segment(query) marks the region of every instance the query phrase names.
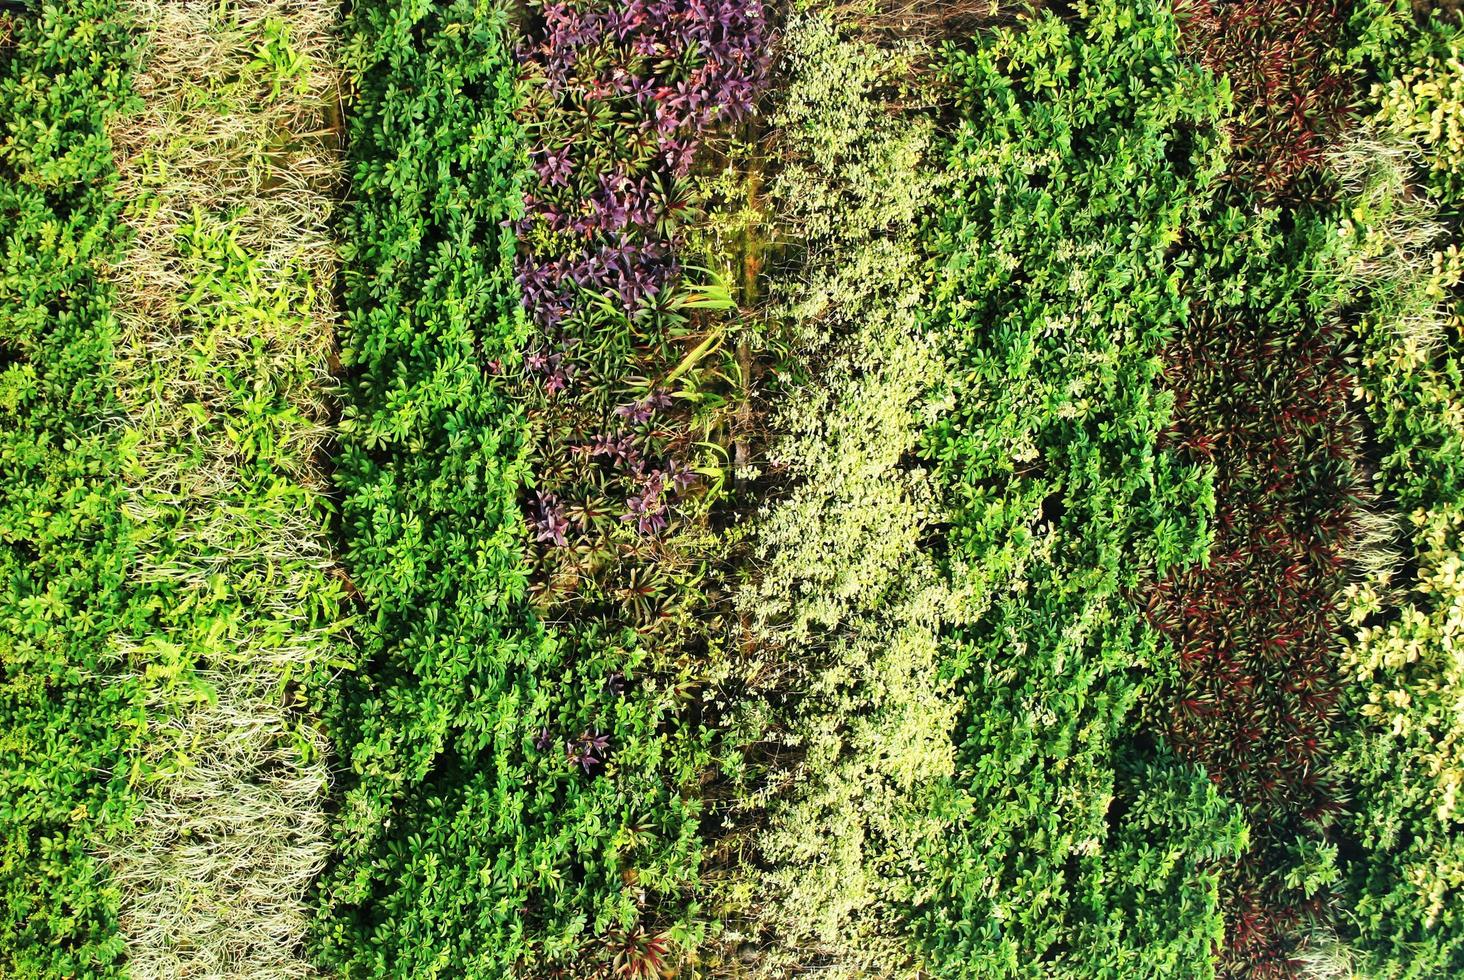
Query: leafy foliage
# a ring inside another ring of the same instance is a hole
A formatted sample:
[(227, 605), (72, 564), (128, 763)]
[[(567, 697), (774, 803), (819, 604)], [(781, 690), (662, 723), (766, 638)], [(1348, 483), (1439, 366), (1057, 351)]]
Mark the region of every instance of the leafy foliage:
[(361, 608), (359, 667), (342, 680), (331, 723), (347, 767), (335, 862), (322, 887), (321, 956), (351, 976), (591, 976), (672, 961), (697, 940), (696, 907), (689, 899), (701, 860), (696, 784), (710, 761), (701, 730), (677, 720), (684, 696), (646, 668), (649, 653), (632, 630), (579, 625), (572, 643), (546, 628), (531, 609), (520, 493), (529, 476), (530, 430), (514, 382), (530, 329), (514, 279), (515, 235), (528, 168), (505, 11), (496, 3), (465, 0), (435, 7), (385, 0), (356, 5), (348, 25), (348, 63), (359, 91), (350, 125), (356, 201), (346, 214), (345, 410), (338, 463), (345, 558)]
[[(190, 4), (66, 0), (0, 14), (0, 974), (23, 978), (315, 973), (360, 977), (1156, 977), (1361, 975), (1420, 978), (1464, 973), (1464, 667), (1464, 372), (1461, 356), (1464, 34), (1398, 0), (1073, 0), (1042, 12), (987, 0), (767, 4), (720, 0), (356, 0), (340, 35), (354, 88), (339, 119), (333, 6), (277, 0)], [(337, 240), (344, 255), (342, 349), (332, 354)], [(355, 173), (334, 235), (344, 145)], [(306, 891), (328, 852), (309, 940)], [(1356, 85), (1377, 80), (1358, 134)]]
[(1352, 591), (1351, 620), (1357, 631), (1342, 660), (1350, 685), (1344, 706), (1353, 724), (1340, 761), (1353, 783), (1354, 801), (1342, 824), (1356, 844), (1345, 870), (1352, 915), (1345, 917), (1364, 965), (1376, 977), (1420, 977), (1456, 974), (1464, 969), (1464, 922), (1459, 913), (1464, 887), (1464, 813), (1457, 803), (1464, 776), (1460, 720), (1464, 701), (1458, 634), (1464, 592), (1459, 575), (1464, 509), (1464, 377), (1460, 350), (1458, 217), (1464, 188), (1450, 121), (1458, 115), (1463, 40), (1457, 28), (1435, 21), (1382, 49), (1383, 80), (1371, 92), (1375, 109), (1362, 132), (1334, 156), (1334, 167), (1348, 182), (1347, 210), (1329, 251), (1317, 259), (1318, 273), (1336, 281), (1363, 313), (1359, 325), (1358, 388), (1379, 447), (1378, 496), (1396, 510), (1398, 519), (1377, 521), (1367, 574)]
[[(1169, 576), (1151, 595), (1150, 618), (1174, 643), (1181, 665), (1171, 695), (1172, 713), (1161, 722), (1169, 742), (1183, 758), (1201, 764), (1228, 796), (1242, 805), (1253, 827), (1253, 851), (1226, 878), (1226, 969), (1240, 976), (1298, 976), (1295, 953), (1304, 922), (1321, 914), (1336, 872), (1322, 827), (1340, 810), (1342, 796), (1331, 761), (1343, 685), (1338, 662), (1351, 548), (1358, 514), (1360, 430), (1347, 405), (1351, 387), (1345, 334), (1308, 272), (1309, 257), (1324, 245), (1330, 225), (1306, 214), (1267, 210), (1255, 218), (1227, 205), (1198, 230), (1197, 293), (1190, 317), (1167, 353), (1167, 371), (1177, 398), (1174, 440), (1188, 453), (1215, 465), (1215, 539), (1206, 566)], [(1308, 869), (1295, 859), (1319, 843), (1318, 863)]]
[(1367, 122), (1370, 129), (1387, 134), (1390, 139), (1404, 145), (1415, 144), (1422, 150), (1422, 185), (1433, 195), (1434, 203), (1455, 217), (1464, 189), (1464, 79), (1458, 64), (1462, 52), (1458, 29), (1436, 19), (1424, 29), (1395, 39), (1383, 55), (1383, 80), (1375, 85), (1368, 100), (1374, 110)]
[[(507, 368), (527, 409), (531, 454), (523, 509), (532, 532), (530, 584), (537, 612), (556, 624), (561, 656), (574, 675), (612, 696), (590, 699), (571, 723), (548, 724), (542, 737), (568, 741), (568, 754), (588, 778), (605, 774), (631, 804), (618, 819), (635, 838), (666, 841), (667, 861), (628, 870), (634, 898), (590, 927), (615, 953), (605, 968), (635, 975), (685, 952), (697, 942), (695, 894), (702, 884), (703, 835), (716, 833), (715, 813), (726, 793), (718, 770), (739, 766), (738, 749), (719, 734), (726, 703), (720, 692), (731, 626), (726, 605), (726, 568), (738, 534), (725, 528), (728, 502), (738, 480), (736, 442), (752, 378), (745, 347), (748, 334), (728, 312), (737, 305), (721, 276), (685, 263), (691, 222), (717, 223), (707, 212), (706, 185), (694, 171), (705, 143), (749, 117), (765, 80), (768, 58), (762, 3), (608, 2), (535, 4), (519, 51), (524, 85), (520, 116), (528, 130), (535, 177), (519, 221), (518, 277), (531, 324), (521, 371)], [(627, 792), (621, 762), (660, 790)], [(620, 704), (647, 713), (644, 729)], [(574, 969), (593, 970), (591, 955)]]
[[(734, 305), (724, 283), (698, 283), (680, 259), (687, 226), (703, 215), (690, 170), (709, 131), (736, 123), (751, 112), (767, 71), (767, 37), (762, 3), (636, 0), (625, 4), (579, 1), (542, 4), (520, 51), (527, 83), (520, 116), (529, 123), (536, 180), (520, 221), (519, 279), (534, 326), (525, 362), (537, 460), (528, 514), (535, 531), (535, 581), (545, 610), (651, 631), (671, 625), (684, 627), (700, 601), (699, 523), (728, 482), (719, 448), (728, 384), (719, 374), (729, 326), (716, 312)], [(684, 524), (689, 541), (673, 542)]]
[[(930, 239), (938, 260), (932, 319), (952, 374), (942, 417), (925, 439), (950, 516), (941, 565), (976, 614), (952, 624), (944, 665), (960, 704), (954, 776), (933, 804), (950, 829), (920, 855), (928, 886), (911, 905), (912, 924), (933, 972), (942, 976), (1208, 974), (1219, 928), (1210, 860), (1235, 853), (1244, 835), (1231, 810), (1156, 752), (1152, 762), (1174, 773), (1156, 781), (1197, 806), (1177, 811), (1122, 800), (1147, 751), (1127, 738), (1134, 706), (1173, 665), (1169, 653), (1130, 598), (1147, 579), (1204, 557), (1210, 488), (1204, 469), (1158, 447), (1171, 417), (1157, 352), (1186, 318), (1180, 266), (1171, 257), (1184, 229), (1204, 213), (1222, 161), (1217, 132), (1222, 96), (1207, 73), (1180, 62), (1176, 24), (1157, 4), (1083, 3), (1078, 26), (1047, 15), (976, 38), (972, 51), (952, 51), (948, 60), (957, 123), (945, 151), (950, 173)], [(1152, 823), (1142, 831), (1124, 827), (1128, 815)], [(1131, 860), (1163, 872), (1136, 874)]]
[(118, 327), (103, 270), (124, 244), (107, 123), (130, 107), (133, 52), (125, 21), (110, 0), (46, 5), (32, 17), (6, 19), (10, 39), (0, 46), (0, 729), (0, 973), (15, 978), (119, 976), (124, 957), (117, 927), (119, 892), (94, 850), (127, 830), (137, 809), (126, 758), (139, 745), (148, 721), (140, 684), (116, 664), (109, 643), (133, 612), (121, 580), (133, 550), (122, 517), (121, 452), (113, 383)]
[(749, 679), (751, 727), (767, 733), (753, 758), (762, 762), (748, 806), (758, 857), (741, 869), (751, 923), (744, 940), (759, 951), (755, 969), (761, 975), (788, 975), (815, 963), (828, 975), (896, 975), (915, 966), (896, 910), (921, 887), (907, 856), (941, 827), (929, 818), (923, 799), (936, 779), (950, 772), (954, 706), (939, 672), (939, 647), (934, 630), (947, 597), (921, 544), (937, 516), (928, 474), (901, 467), (916, 447), (945, 365), (918, 317), (925, 300), (923, 258), (914, 237), (934, 186), (928, 162), (933, 127), (922, 114), (890, 112), (899, 84), (920, 50), (881, 48), (821, 12), (793, 16), (780, 39), (786, 85), (774, 118), (782, 163), (768, 190), (791, 254), (771, 277), (772, 303), (792, 350), (772, 427), (780, 436), (769, 451), (772, 473), (789, 488), (765, 508), (754, 530), (757, 576), (738, 597), (746, 628), (742, 669)]
[(1174, 437), (1187, 453), (1216, 467), (1216, 535), (1206, 566), (1169, 577), (1151, 596), (1150, 615), (1179, 648), (1181, 669), (1168, 694), (1173, 714), (1157, 721), (1181, 756), (1204, 765), (1211, 778), (1243, 807), (1254, 831), (1251, 851), (1224, 872), (1226, 935), (1220, 963), (1227, 976), (1304, 976), (1313, 969), (1337, 899), (1339, 840), (1333, 826), (1348, 796), (1336, 757), (1347, 723), (1341, 662), (1346, 588), (1365, 549), (1363, 431), (1350, 405), (1355, 378), (1350, 342), (1336, 289), (1313, 274), (1313, 263), (1332, 246), (1327, 201), (1336, 184), (1321, 163), (1354, 111), (1358, 53), (1392, 30), (1346, 4), (1283, 3), (1183, 4), (1180, 15), (1186, 45), (1233, 88), (1228, 194), (1196, 228), (1196, 290), (1191, 320), (1170, 351), (1170, 378), (1180, 401)]
[[(638, 0), (612, 5), (597, 0), (541, 1), (534, 10), (536, 25), (519, 50), (528, 80), (523, 116), (530, 120), (535, 139), (531, 154), (538, 181), (519, 226), (525, 246), (518, 268), (526, 302), (536, 323), (549, 331), (572, 319), (584, 292), (610, 294), (626, 315), (674, 311), (679, 273), (675, 252), (683, 224), (695, 214), (687, 206), (687, 179), (707, 129), (734, 122), (751, 112), (768, 68), (767, 32), (761, 3)], [(560, 337), (563, 360), (546, 374), (567, 379), (595, 364), (591, 353), (578, 348), (587, 338)]]

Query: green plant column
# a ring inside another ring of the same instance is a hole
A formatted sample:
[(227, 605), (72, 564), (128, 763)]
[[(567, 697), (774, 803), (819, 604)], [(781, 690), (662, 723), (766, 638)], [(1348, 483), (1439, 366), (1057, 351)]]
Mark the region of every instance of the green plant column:
[(1212, 860), (1236, 852), (1245, 826), (1199, 773), (1134, 740), (1135, 706), (1175, 667), (1171, 652), (1146, 622), (1136, 593), (1148, 581), (1204, 557), (1209, 545), (1210, 476), (1161, 446), (1173, 405), (1162, 389), (1159, 350), (1185, 320), (1183, 233), (1205, 213), (1223, 157), (1218, 128), (1223, 92), (1206, 72), (1179, 59), (1177, 26), (1164, 5), (1099, 0), (1070, 22), (1048, 14), (984, 33), (946, 56), (954, 119), (943, 149), (947, 173), (929, 231), (935, 275), (930, 317), (951, 377), (924, 445), (949, 516), (937, 553), (950, 585), (967, 597), (947, 628), (942, 666), (959, 701), (954, 773), (932, 796), (932, 811), (949, 828), (919, 853), (926, 881), (907, 909), (930, 971), (940, 977), (1057, 976), (1207, 976), (1220, 931)]
[(550, 687), (557, 678), (554, 642), (529, 611), (518, 496), (524, 477), (525, 421), (493, 367), (513, 363), (527, 328), (513, 276), (514, 237), (504, 225), (520, 212), (524, 157), (506, 11), (495, 2), (416, 3), (373, 0), (356, 4), (346, 24), (347, 62), (356, 93), (348, 108), (353, 190), (343, 218), (345, 311), (342, 336), (343, 415), (335, 478), (341, 494), (341, 550), (361, 614), (355, 665), (334, 687), (329, 726), (344, 766), (334, 857), (323, 883), (316, 944), (319, 958), (353, 976), (500, 977), (519, 964), (566, 956), (578, 948), (595, 891), (575, 870), (581, 840), (572, 821), (574, 772), (547, 773), (536, 761), (563, 762), (561, 752), (540, 753), (533, 744), (550, 711)]
[(1417, 31), (1406, 19), (1400, 27), (1387, 4), (1367, 4), (1372, 35), (1386, 40), (1369, 54), (1377, 74), (1363, 122), (1330, 162), (1348, 190), (1330, 249), (1316, 260), (1317, 273), (1337, 282), (1361, 313), (1357, 333), (1358, 393), (1379, 449), (1372, 512), (1359, 543), (1360, 580), (1351, 590), (1351, 636), (1341, 660), (1349, 685), (1344, 706), (1351, 726), (1338, 761), (1351, 782), (1352, 803), (1340, 824), (1351, 840), (1344, 861), (1346, 907), (1338, 925), (1355, 948), (1358, 965), (1374, 977), (1421, 978), (1464, 974), (1464, 622), (1464, 332), (1460, 217), (1464, 214), (1464, 36), (1457, 25), (1434, 19)]
[(127, 833), (138, 808), (128, 761), (148, 725), (140, 685), (118, 661), (111, 641), (132, 615), (123, 579), (134, 550), (122, 515), (124, 451), (114, 386), (119, 327), (105, 271), (125, 243), (108, 125), (131, 107), (133, 51), (125, 20), (110, 0), (48, 4), (33, 14), (0, 13), (0, 974), (15, 979), (119, 976), (124, 948), (117, 931), (119, 889), (96, 851)]
[(738, 870), (748, 919), (740, 960), (758, 975), (784, 976), (815, 963), (829, 976), (913, 976), (918, 964), (897, 909), (923, 888), (909, 855), (940, 835), (942, 824), (929, 818), (925, 794), (952, 769), (955, 701), (939, 667), (938, 626), (953, 599), (921, 545), (941, 515), (927, 471), (901, 465), (915, 450), (946, 368), (920, 316), (926, 300), (923, 255), (916, 233), (936, 180), (929, 161), (934, 125), (924, 112), (893, 112), (902, 83), (930, 53), (915, 43), (886, 46), (860, 34), (861, 23), (818, 10), (795, 15), (786, 25), (781, 49), (785, 76), (773, 122), (780, 134), (781, 163), (767, 190), (789, 258), (773, 264), (770, 304), (791, 353), (771, 424), (770, 469), (790, 487), (764, 509), (754, 527), (755, 576), (740, 595), (749, 690), (760, 697), (741, 706), (765, 740), (747, 774), (760, 788), (748, 805), (757, 857)]

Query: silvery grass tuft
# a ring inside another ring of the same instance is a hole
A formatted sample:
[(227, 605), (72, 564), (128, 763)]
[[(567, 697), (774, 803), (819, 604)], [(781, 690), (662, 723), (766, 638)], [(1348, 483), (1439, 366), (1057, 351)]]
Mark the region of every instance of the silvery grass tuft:
[(133, 243), (114, 271), (122, 335), (118, 369), (127, 480), (127, 509), (141, 558), (130, 571), (134, 587), (152, 599), (145, 625), (118, 640), (114, 654), (143, 680), (153, 712), (144, 754), (132, 763), (143, 804), (134, 833), (106, 848), (122, 897), (120, 918), (133, 978), (244, 976), (268, 980), (314, 975), (300, 948), (309, 917), (304, 894), (326, 859), (326, 751), (300, 680), (332, 657), (345, 621), (325, 530), (327, 484), (318, 466), (330, 431), (335, 248), (328, 228), (342, 171), (329, 121), (338, 99), (334, 5), (284, 0), (179, 3), (136, 0), (125, 4), (141, 35), (140, 111), (117, 120), (113, 135)]

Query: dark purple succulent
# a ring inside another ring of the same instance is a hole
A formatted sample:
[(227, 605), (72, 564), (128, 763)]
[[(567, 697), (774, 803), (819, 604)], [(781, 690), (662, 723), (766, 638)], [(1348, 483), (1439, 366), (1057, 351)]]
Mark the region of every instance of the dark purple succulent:
[(671, 407), (672, 399), (669, 393), (657, 388), (647, 397), (638, 401), (617, 406), (614, 411), (617, 416), (624, 418), (634, 424), (642, 424), (650, 420), (656, 411)]
[[(764, 4), (754, 0), (564, 0), (537, 4), (544, 28), (524, 40), (518, 53), (530, 90), (538, 144), (532, 156), (539, 186), (525, 196), (526, 213), (516, 226), (524, 242), (539, 242), (531, 233), (536, 226), (569, 233), (580, 245), (528, 246), (519, 256), (519, 275), (527, 306), (536, 322), (549, 326), (562, 320), (575, 290), (615, 295), (628, 312), (662, 292), (677, 272), (665, 259), (678, 244), (656, 231), (666, 225), (655, 187), (661, 177), (680, 178), (690, 171), (706, 128), (732, 123), (751, 112), (769, 73), (771, 48)], [(584, 105), (594, 103), (610, 105), (604, 125), (623, 131), (597, 139), (593, 130), (586, 137)], [(646, 249), (642, 263), (634, 251), (619, 254), (629, 263), (585, 261), (606, 246), (618, 251), (631, 243), (615, 236), (631, 234), (636, 249)], [(622, 139), (627, 116), (656, 137), (648, 146)], [(599, 174), (594, 190), (587, 195), (569, 179), (575, 172)]]
[(690, 465), (683, 461), (678, 461), (672, 464), (670, 475), (671, 486), (678, 493), (684, 492), (696, 482), (697, 475)]
[(614, 436), (597, 436), (586, 448), (587, 455), (591, 458), (606, 458), (615, 466), (633, 473), (641, 472), (645, 465), (634, 439), (631, 435), (621, 433)]
[(594, 773), (603, 767), (609, 755), (609, 736), (596, 730), (586, 729), (576, 739), (569, 743), (566, 753), (568, 761), (573, 765), (578, 765), (588, 775)]
[(567, 543), (566, 532), (570, 527), (563, 508), (555, 493), (536, 493), (536, 505), (537, 515), (533, 521), (537, 542), (549, 542), (559, 547), (565, 547)]
[(639, 534), (644, 537), (656, 534), (667, 528), (667, 508), (660, 498), (664, 487), (664, 481), (657, 471), (655, 480), (649, 485), (643, 487), (640, 492), (629, 497), (626, 502), (626, 512), (620, 517), (623, 523), (634, 523)]
[(572, 164), (567, 153), (562, 152), (539, 151), (539, 158), (535, 163), (535, 171), (539, 178), (551, 187), (567, 185), (568, 179), (572, 172)]

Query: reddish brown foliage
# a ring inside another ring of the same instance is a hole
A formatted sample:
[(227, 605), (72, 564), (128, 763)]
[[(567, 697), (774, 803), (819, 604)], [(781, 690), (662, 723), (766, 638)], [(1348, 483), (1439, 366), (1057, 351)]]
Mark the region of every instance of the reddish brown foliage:
[(1307, 916), (1316, 912), (1318, 903), (1277, 903), (1272, 889), (1252, 861), (1232, 870), (1222, 881), (1222, 901), (1227, 911), (1227, 940), (1221, 964), (1221, 975), (1247, 980), (1284, 980), (1304, 976), (1303, 965), (1296, 957), (1296, 938)]
[(652, 934), (639, 926), (632, 930), (616, 934), (611, 940), (614, 956), (612, 965), (615, 977), (627, 980), (652, 980), (665, 974), (670, 941), (664, 934)]
[(1177, 397), (1175, 438), (1192, 453), (1212, 459), (1216, 469), (1215, 539), (1208, 566), (1168, 578), (1150, 597), (1150, 616), (1176, 647), (1181, 678), (1167, 725), (1169, 741), (1185, 758), (1201, 763), (1228, 794), (1246, 807), (1257, 841), (1252, 860), (1229, 876), (1226, 966), (1245, 976), (1291, 976), (1286, 938), (1306, 910), (1291, 896), (1283, 897), (1258, 869), (1282, 865), (1267, 856), (1339, 805), (1326, 757), (1341, 688), (1336, 663), (1343, 591), (1348, 575), (1343, 553), (1354, 518), (1358, 433), (1346, 404), (1349, 385), (1339, 339), (1331, 329), (1271, 323), (1268, 314), (1257, 313), (1261, 327), (1217, 322), (1201, 313), (1170, 353), (1168, 373)]
[(1206, 0), (1177, 0), (1176, 9), (1182, 24), (1185, 47), (1208, 68), (1229, 78), (1236, 106), (1231, 129), (1234, 152), (1230, 173), (1233, 179), (1261, 197), (1283, 197), (1297, 189), (1297, 178), (1319, 161), (1331, 137), (1345, 124), (1355, 97), (1355, 82), (1342, 60), (1343, 33), (1350, 4), (1343, 0), (1245, 0), (1229, 3)]
[(1246, 805), (1273, 813), (1313, 818), (1332, 805), (1319, 760), (1336, 707), (1335, 636), (1347, 571), (1341, 552), (1353, 519), (1355, 428), (1346, 409), (1348, 382), (1329, 330), (1288, 344), (1261, 331), (1215, 325), (1175, 349), (1169, 372), (1178, 397), (1178, 436), (1190, 450), (1216, 463), (1216, 532), (1209, 565), (1163, 582), (1152, 599), (1153, 620), (1177, 645), (1185, 688), (1170, 733), (1175, 745), (1208, 768)]

